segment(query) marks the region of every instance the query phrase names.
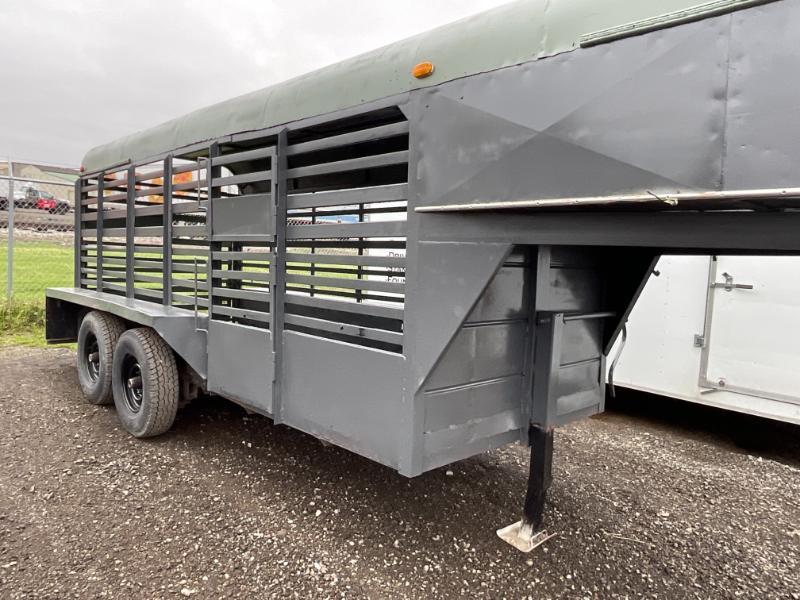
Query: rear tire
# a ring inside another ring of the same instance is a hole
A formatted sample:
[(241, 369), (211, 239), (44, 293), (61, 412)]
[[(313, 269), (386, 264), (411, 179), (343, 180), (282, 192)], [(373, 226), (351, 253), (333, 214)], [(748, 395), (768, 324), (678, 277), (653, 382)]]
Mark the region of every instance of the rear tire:
[(137, 438), (153, 437), (166, 432), (173, 424), (179, 404), (180, 394), (179, 375), (175, 357), (171, 349), (156, 332), (148, 328), (139, 328), (126, 331), (119, 339), (114, 355), (112, 384), (114, 401), (119, 419), (124, 429)]
[(125, 330), (125, 324), (117, 317), (98, 311), (92, 311), (87, 314), (81, 323), (78, 334), (78, 346), (77, 367), (79, 384), (88, 402), (95, 405), (107, 405), (113, 401), (112, 386), (112, 372), (113, 356), (118, 340)]

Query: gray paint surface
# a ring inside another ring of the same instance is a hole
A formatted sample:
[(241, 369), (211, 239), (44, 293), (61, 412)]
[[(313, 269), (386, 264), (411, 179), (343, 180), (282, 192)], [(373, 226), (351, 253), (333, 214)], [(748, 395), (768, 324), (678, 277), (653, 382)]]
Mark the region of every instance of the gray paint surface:
[[(701, 4), (698, 0), (650, 0), (644, 3), (625, 0), (520, 0), (419, 35), (297, 78), (196, 111), (185, 116), (91, 150), (82, 163), (90, 171), (131, 159), (137, 162), (173, 149), (235, 133), (261, 129), (335, 111), (482, 72), (486, 72), (575, 49), (584, 35), (600, 30), (665, 15)], [(420, 80), (411, 77), (411, 67), (422, 61), (433, 61), (437, 69), (431, 77)], [(742, 5), (742, 0), (723, 1), (732, 8)]]
[(284, 423), (395, 468), (402, 440), (397, 426), (401, 408), (401, 390), (400, 381), (404, 360), (402, 356), (294, 332), (285, 332), (283, 339), (284, 364), (282, 417)]
[[(634, 212), (625, 211), (511, 212), (420, 214), (415, 207), (525, 198), (563, 198), (631, 192), (644, 193), (797, 185), (791, 165), (800, 163), (798, 94), (795, 83), (768, 86), (782, 73), (800, 71), (800, 56), (788, 24), (800, 20), (800, 3), (781, 1), (740, 12), (504, 68), (409, 91), (395, 99), (408, 120), (409, 149), (390, 147), (384, 164), (408, 164), (408, 181), (388, 181), (408, 192), (408, 221), (399, 224), (335, 225), (301, 225), (286, 231), (289, 168), (286, 130), (253, 133), (250, 142), (271, 145), (279, 133), (279, 171), (271, 187), (275, 201), (278, 280), (270, 283), (277, 316), (284, 310), (282, 270), (289, 236), (313, 235), (336, 244), (362, 230), (407, 237), (406, 285), (369, 279), (363, 289), (406, 292), (400, 311), (375, 304), (358, 317), (387, 318), (395, 329), (381, 336), (401, 341), (392, 353), (365, 345), (374, 324), (345, 323), (339, 314), (313, 335), (288, 330), (270, 314), (277, 335), (215, 325), (208, 349), (190, 311), (151, 313), (152, 304), (84, 290), (65, 292), (73, 303), (131, 314), (136, 323), (157, 323), (171, 346), (205, 372), (206, 351), (214, 363), (210, 387), (289, 424), (412, 475), (522, 438), (530, 421), (551, 427), (603, 410), (603, 356), (627, 315), (657, 254), (667, 251), (800, 253), (800, 212)], [(266, 206), (244, 204), (210, 219), (228, 235), (257, 236), (269, 218)], [(230, 134), (263, 118), (254, 103), (244, 111), (236, 101), (191, 119)], [(388, 106), (373, 103), (360, 107), (347, 96), (350, 108), (291, 124), (291, 135)], [(574, 321), (572, 313), (614, 312), (606, 321)], [(134, 145), (139, 153), (173, 138), (157, 135)], [(382, 185), (365, 176), (337, 186), (339, 197), (349, 185)], [(286, 327), (309, 322), (308, 317), (291, 312)], [(559, 14), (569, 3), (550, 3), (550, 15)], [(338, 340), (337, 336), (363, 337), (356, 344)], [(769, 67), (750, 62), (750, 55), (767, 61)], [(271, 356), (282, 366), (270, 374)], [(762, 42), (774, 32), (773, 46)], [(353, 198), (371, 194), (363, 187)], [(575, 0), (588, 13), (590, 4)]]
[(271, 333), (263, 329), (211, 320), (209, 324), (208, 345), (208, 391), (230, 398), (269, 415), (273, 414), (272, 399), (272, 391), (274, 376), (274, 359), (271, 343)]

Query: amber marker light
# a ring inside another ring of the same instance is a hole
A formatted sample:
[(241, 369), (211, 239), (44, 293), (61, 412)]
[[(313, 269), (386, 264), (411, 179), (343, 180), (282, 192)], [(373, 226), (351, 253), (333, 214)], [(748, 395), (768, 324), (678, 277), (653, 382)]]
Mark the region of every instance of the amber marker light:
[(412, 70), (412, 74), (415, 78), (420, 79), (425, 78), (433, 74), (435, 69), (433, 63), (429, 62), (422, 62), (414, 66)]

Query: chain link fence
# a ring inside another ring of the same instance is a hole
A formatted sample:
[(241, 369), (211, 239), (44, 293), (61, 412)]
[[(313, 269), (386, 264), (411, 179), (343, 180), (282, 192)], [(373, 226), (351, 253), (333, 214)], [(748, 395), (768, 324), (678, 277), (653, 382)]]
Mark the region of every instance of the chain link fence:
[(45, 288), (55, 286), (71, 286), (73, 281), (74, 184), (79, 170), (10, 160), (0, 163), (0, 303), (10, 301), (43, 305)]

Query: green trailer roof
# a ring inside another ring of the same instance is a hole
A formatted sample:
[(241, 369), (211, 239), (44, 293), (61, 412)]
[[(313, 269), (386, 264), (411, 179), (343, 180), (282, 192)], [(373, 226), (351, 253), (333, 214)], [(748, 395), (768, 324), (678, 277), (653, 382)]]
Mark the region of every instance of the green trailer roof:
[[(520, 0), (456, 22), (284, 82), (195, 111), (157, 126), (92, 149), (83, 160), (85, 170), (94, 171), (130, 160), (137, 162), (196, 143), (236, 133), (261, 129), (327, 113), (424, 87), (433, 86), (464, 76), (493, 70), (568, 51), (578, 47), (582, 37), (598, 31), (647, 20), (695, 6), (699, 0)], [(418, 80), (411, 75), (412, 66), (423, 61), (432, 61), (437, 69), (430, 77)], [(703, 5), (713, 8), (750, 4), (754, 0), (719, 0)]]

